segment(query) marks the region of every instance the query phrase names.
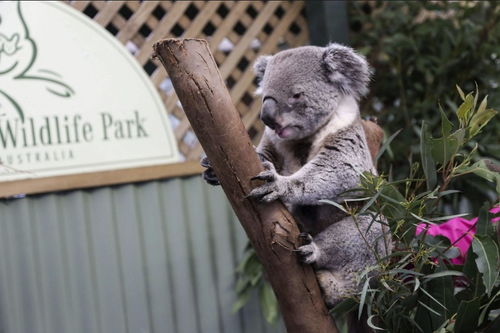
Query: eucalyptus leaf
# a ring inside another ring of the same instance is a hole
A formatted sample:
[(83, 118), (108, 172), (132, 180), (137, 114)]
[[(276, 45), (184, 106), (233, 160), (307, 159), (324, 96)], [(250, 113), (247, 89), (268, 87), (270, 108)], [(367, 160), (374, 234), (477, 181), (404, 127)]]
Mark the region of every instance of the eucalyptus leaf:
[(433, 309), (432, 308), (421, 301), (419, 301), (417, 302), (433, 314), (439, 316), (441, 316), (441, 314), (435, 310)]
[(377, 192), (372, 198), (365, 203), (361, 209), (360, 208), (359, 214), (363, 214), (366, 210), (372, 206), (375, 201), (380, 196), (381, 192)]
[(248, 253), (244, 256), (243, 260), (241, 260), (235, 270), (238, 273), (242, 273), (250, 260), (251, 260), (254, 255), (254, 254), (253, 250), (252, 252)]
[(431, 152), (432, 148), (430, 144), (430, 136), (429, 132), (428, 127), (425, 122), (422, 125), (420, 137), (420, 145), (422, 165), (424, 173), (426, 177), (427, 190), (431, 190), (434, 189), (437, 183), (437, 177), (435, 164)]
[(448, 137), (453, 127), (453, 125), (448, 118), (445, 113), (440, 104), (439, 103), (439, 108), (441, 116), (441, 133), (443, 137)]
[(371, 277), (370, 277), (365, 280), (361, 293), (358, 311), (358, 320), (360, 319), (362, 314), (363, 308), (367, 294), (369, 285), (369, 280), (370, 282)]
[(414, 277), (414, 287), (413, 292), (416, 292), (419, 288), (421, 284), (419, 279), (416, 277)]
[(475, 82), (475, 91), (473, 107), (475, 110), (476, 108), (479, 95), (479, 88), (477, 84), (477, 82)]
[(489, 203), (485, 202), (479, 212), (478, 220), (476, 224), (476, 235), (481, 236), (485, 236), (489, 234), (488, 230), (492, 230), (492, 227), (489, 216)]
[(481, 311), (478, 321), (480, 326), (484, 321), (486, 318), (486, 316), (490, 309), (489, 308), (492, 303), (500, 296), (500, 291), (498, 291), (483, 308)]
[(323, 199), (325, 200), (319, 200), (319, 202), (324, 203), (326, 203), (334, 206), (339, 209), (343, 212), (347, 214), (349, 214), (345, 207), (336, 202), (332, 201), (333, 200), (329, 200)]
[(278, 303), (275, 295), (269, 283), (264, 283), (259, 292), (259, 298), (263, 315), (268, 323), (274, 323), (278, 316)]
[(374, 325), (373, 322), (374, 317), (375, 319), (375, 315), (372, 315), (368, 317), (367, 322), (368, 326), (375, 330), (377, 330), (384, 331), (385, 329), (379, 327)]
[(460, 250), (457, 247), (453, 246), (449, 248), (443, 253), (444, 258), (451, 259), (459, 257), (461, 254)]
[(440, 315), (439, 317), (433, 316), (432, 315), (433, 327), (435, 329), (443, 324), (446, 320), (450, 319), (457, 310), (458, 306), (458, 301), (454, 295), (453, 291), (454, 287), (452, 276), (461, 276), (465, 275), (461, 272), (447, 270), (442, 261), (439, 261), (439, 264), (436, 268), (436, 273), (430, 274), (425, 277), (425, 286), (431, 295), (432, 295), (445, 307), (433, 307)]
[(262, 265), (255, 254), (246, 262), (246, 264), (243, 268), (244, 274), (251, 279), (252, 279), (257, 276), (262, 274)]
[(445, 138), (431, 139), (429, 143), (431, 147), (432, 156), (435, 162), (441, 164), (445, 164), (449, 161), (451, 157), (455, 155), (459, 147), (459, 143), (455, 138), (451, 137), (447, 137)]
[(469, 288), (460, 293), (461, 295), (461, 300), (470, 300), (481, 295), (485, 294), (486, 290), (482, 281), (481, 274), (478, 269), (476, 263), (477, 255), (474, 253), (472, 245), (468, 250), (465, 263), (462, 269), (462, 271), (467, 277), (469, 281)]
[(232, 306), (232, 313), (235, 313), (241, 309), (248, 301), (251, 295), (251, 289), (248, 289), (243, 292), (239, 294), (235, 302)]
[[(478, 108), (476, 112), (478, 114), (479, 114), (485, 111), (487, 106), (487, 102), (488, 96), (486, 95), (483, 99)], [(476, 91), (476, 96), (477, 98), (478, 94)]]
[(247, 277), (245, 275), (244, 277), (240, 277), (237, 282), (235, 288), (236, 293), (238, 294), (242, 293), (245, 289), (250, 287), (251, 285)]
[(454, 276), (464, 276), (464, 273), (457, 271), (445, 270), (443, 270), (436, 273), (426, 275), (424, 278), (424, 279), (426, 282), (433, 279), (445, 277)]
[(469, 93), (465, 98), (464, 102), (460, 105), (457, 111), (457, 114), (460, 124), (465, 127), (467, 123), (469, 118), (469, 114), (473, 111), (474, 96), (473, 93)]
[[(439, 192), (438, 196), (441, 197), (451, 194), (460, 193), (462, 193), (462, 191), (458, 190), (447, 190), (445, 191)], [(433, 219), (431, 220), (435, 220), (437, 219)]]
[(352, 298), (348, 298), (338, 303), (334, 308), (330, 310), (330, 313), (334, 315), (339, 315), (347, 313), (353, 310), (357, 307), (358, 303), (354, 300)]
[(375, 161), (378, 161), (379, 159), (387, 149), (388, 148), (390, 144), (402, 130), (403, 129), (400, 129), (397, 131), (388, 138), (383, 144), (379, 150), (375, 158)]
[(469, 213), (462, 213), (460, 214), (456, 214), (443, 216), (434, 218), (430, 218), (429, 221), (433, 221), (434, 222), (439, 221), (443, 221), (453, 219), (453, 218), (462, 217), (470, 215)]
[(469, 301), (464, 301), (460, 302), (457, 313), (457, 317), (455, 325), (456, 333), (469, 333), (474, 332), (477, 325), (479, 314), (480, 298), (475, 298)]
[(496, 110), (492, 109), (485, 109), (485, 110), (481, 112), (477, 112), (472, 118), (470, 121), (469, 137), (471, 138), (475, 136), (480, 132), (483, 127), (487, 125), (490, 120), (498, 113)]
[(498, 247), (495, 241), (491, 238), (487, 236), (481, 235), (476, 235), (473, 240), (472, 245), (473, 251), (478, 257), (475, 259), (477, 267), (480, 273), (482, 273), (482, 280), (487, 292), (488, 296), (489, 296), (494, 286), (499, 274), (497, 267), (499, 258)]
[(443, 309), (446, 310), (447, 310), (446, 306), (444, 305), (433, 296), (427, 291), (425, 289), (421, 288), (421, 292), (423, 293)]
[(456, 88), (463, 102), (464, 100), (465, 102), (465, 95), (461, 88), (457, 85), (456, 84)]
[(491, 182), (496, 182), (496, 188), (497, 194), (500, 194), (500, 173), (489, 170), (484, 160), (481, 160), (470, 166), (464, 166), (456, 168), (455, 172), (455, 176), (460, 175), (464, 175), (469, 173), (473, 173)]

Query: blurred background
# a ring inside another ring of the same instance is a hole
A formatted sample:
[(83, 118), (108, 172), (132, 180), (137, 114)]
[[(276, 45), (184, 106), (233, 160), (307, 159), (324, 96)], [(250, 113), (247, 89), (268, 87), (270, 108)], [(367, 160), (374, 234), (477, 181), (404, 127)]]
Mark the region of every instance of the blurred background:
[[(260, 309), (264, 295), (252, 294), (249, 303), (236, 313), (231, 310), (235, 302), (235, 268), (242, 257), (246, 238), (221, 190), (204, 185), (199, 174), (202, 168), (187, 167), (181, 177), (3, 199), (0, 205), (0, 332), (44, 332), (49, 333), (82, 332), (283, 332), (281, 325), (267, 325)], [(257, 85), (251, 66), (257, 56), (308, 44), (323, 46), (330, 42), (349, 44), (365, 55), (375, 70), (370, 93), (362, 102), (362, 116), (375, 116), (388, 136), (403, 128), (379, 164), (379, 169), (398, 178), (408, 174), (409, 149), (417, 151), (420, 124), (425, 119), (437, 132), (440, 118), (438, 103), (448, 112), (455, 110), (460, 100), (454, 85), (459, 85), (466, 93), (477, 88), (493, 108), (499, 108), (500, 38), (500, 5), (493, 1), (423, 2), (350, 1), (68, 1), (68, 5), (100, 24), (130, 51), (156, 87), (167, 109), (183, 161), (190, 166), (198, 163), (202, 150), (184, 114), (165, 71), (159, 63), (151, 59), (153, 43), (160, 39), (193, 37), (207, 39), (234, 103), (252, 139), (257, 143), (264, 128), (259, 119), (260, 100), (254, 94)], [(446, 201), (446, 209), (455, 213), (473, 211), (485, 200), (495, 201), (494, 183), (472, 176), (464, 178), (459, 186), (468, 190)], [(498, 163), (500, 159), (500, 124), (493, 119), (478, 142), (477, 158), (486, 157)]]

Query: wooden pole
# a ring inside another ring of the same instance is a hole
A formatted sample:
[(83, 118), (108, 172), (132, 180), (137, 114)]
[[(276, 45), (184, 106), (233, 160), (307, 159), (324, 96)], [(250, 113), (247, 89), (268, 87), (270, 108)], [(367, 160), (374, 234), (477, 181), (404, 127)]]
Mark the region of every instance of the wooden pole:
[(314, 272), (310, 266), (300, 264), (293, 250), (297, 248), (299, 230), (291, 215), (280, 202), (265, 204), (246, 198), (249, 192), (260, 183), (249, 179), (263, 170), (252, 143), (236, 110), (205, 40), (191, 39), (168, 39), (157, 42), (154, 46), (154, 56), (159, 59), (167, 71), (180, 101), (195, 133), (209, 159), (221, 185), (264, 267), (267, 276), (275, 292), (288, 333), (337, 333), (336, 327), (324, 304)]

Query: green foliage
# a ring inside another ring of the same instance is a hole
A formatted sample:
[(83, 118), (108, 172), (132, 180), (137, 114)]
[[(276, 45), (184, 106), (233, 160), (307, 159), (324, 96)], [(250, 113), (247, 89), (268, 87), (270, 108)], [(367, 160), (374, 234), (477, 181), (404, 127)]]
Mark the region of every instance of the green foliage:
[[(499, 248), (498, 225), (491, 225), (488, 210), (495, 202), (486, 203), (475, 213), (479, 215), (476, 232), (465, 265), (452, 265), (449, 260), (461, 254), (447, 238), (427, 235), (425, 231), (415, 237), (417, 224), (439, 224), (458, 215), (443, 216), (444, 198), (457, 193), (447, 189), (472, 172), (499, 188), (500, 182), (499, 174), (489, 170), (483, 160), (476, 162), (472, 161), (477, 149), (477, 142), (471, 148), (470, 144), (497, 112), (492, 110), (483, 124), (477, 127), (477, 120), (487, 108), (486, 98), (478, 104), (478, 92), (466, 95), (458, 88), (462, 103), (457, 107), (454, 119), (450, 120), (444, 111), (440, 116), (440, 135), (435, 137), (430, 134), (427, 123), (423, 122), (420, 131), (420, 152), (411, 153), (410, 161), (417, 160), (408, 168), (409, 172), (403, 180), (388, 180), (386, 176), (378, 176), (367, 173), (363, 175), (360, 188), (356, 189), (361, 197), (372, 198), (361, 208), (354, 201), (346, 200), (342, 208), (354, 217), (363, 213), (375, 217), (381, 214), (386, 218), (389, 226), (387, 233), (391, 235), (395, 248), (391, 255), (380, 260), (377, 267), (370, 269), (377, 272), (376, 280), (365, 275), (363, 288), (359, 295), (340, 304), (333, 311), (334, 315), (345, 314), (346, 304), (359, 303), (358, 313), (365, 310), (369, 319), (368, 324), (375, 330), (386, 330), (392, 332), (485, 332), (493, 328), (500, 309)], [(495, 201), (500, 194), (497, 189)]]
[(276, 297), (269, 283), (262, 278), (263, 274), (263, 269), (261, 264), (257, 258), (254, 249), (248, 244), (245, 250), (244, 258), (239, 264), (236, 270), (238, 277), (236, 287), (237, 299), (233, 306), (233, 312), (236, 312), (240, 309), (247, 303), (251, 296), (253, 291), (257, 290), (258, 292), (261, 311), (264, 317), (268, 323), (275, 323), (278, 318), (278, 305)]
[[(492, 1), (462, 1), (458, 2), (440, 1), (349, 1), (348, 14), (351, 33), (352, 46), (366, 55), (374, 70), (374, 78), (370, 88), (370, 94), (363, 103), (362, 112), (376, 116), (387, 133), (394, 133), (400, 129), (404, 129), (388, 150), (388, 154), (378, 163), (382, 170), (387, 170), (392, 165), (394, 179), (403, 179), (408, 172), (408, 154), (419, 150), (418, 145), (422, 121), (426, 121), (428, 133), (435, 135), (446, 129), (447, 124), (440, 119), (443, 114), (436, 102), (450, 109), (457, 109), (455, 94), (450, 88), (458, 83), (466, 91), (474, 91), (477, 84), (488, 97), (481, 103), (473, 121), (469, 118), (472, 104), (477, 104), (477, 93), (473, 96), (459, 92), (465, 102), (458, 111), (459, 121), (471, 121), (471, 136), (475, 135), (493, 114), (492, 110), (486, 108), (486, 101), (495, 106), (500, 105), (500, 92), (498, 88), (500, 73), (500, 3)], [(481, 202), (492, 199), (494, 190), (493, 183), (474, 177), (467, 176), (454, 183), (454, 189), (468, 188), (468, 191), (443, 198), (445, 202), (452, 205), (453, 211), (459, 211), (464, 199), (477, 211)], [(477, 145), (475, 153), (471, 158), (475, 161), (485, 158), (500, 162), (500, 122), (489, 122), (486, 134), (469, 141), (469, 147)], [(457, 133), (457, 137), (446, 136), (447, 146), (457, 147), (463, 133)], [(436, 155), (443, 145), (434, 140), (432, 149)], [(453, 153), (448, 151), (442, 158), (448, 158)], [(428, 178), (428, 185), (433, 185), (434, 179)], [(440, 128), (440, 122), (445, 128)], [(411, 150), (406, 149), (411, 145)]]

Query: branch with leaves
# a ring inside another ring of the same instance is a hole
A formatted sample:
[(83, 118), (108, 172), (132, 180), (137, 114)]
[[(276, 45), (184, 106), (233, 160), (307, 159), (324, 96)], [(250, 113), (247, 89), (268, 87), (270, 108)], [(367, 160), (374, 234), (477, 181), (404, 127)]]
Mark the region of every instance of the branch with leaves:
[[(393, 332), (496, 332), (500, 324), (499, 310), (500, 306), (499, 251), (498, 224), (490, 223), (489, 208), (498, 204), (500, 192), (500, 174), (490, 169), (484, 160), (476, 160), (477, 144), (470, 144), (487, 124), (498, 112), (487, 107), (487, 96), (478, 104), (478, 90), (466, 95), (457, 87), (462, 102), (455, 112), (453, 122), (440, 106), (441, 121), (440, 136), (433, 137), (430, 133), (428, 124), (424, 121), (420, 131), (420, 152), (410, 153), (410, 173), (406, 179), (393, 180), (391, 174), (379, 176), (364, 173), (359, 191), (362, 196), (372, 198), (360, 209), (346, 201), (341, 207), (352, 216), (367, 214), (375, 218), (382, 214), (387, 220), (395, 247), (392, 255), (381, 259), (378, 265), (372, 269), (379, 272), (377, 279), (368, 279), (366, 273), (359, 278), (365, 284), (359, 297), (347, 300), (332, 310), (337, 316), (356, 307), (360, 314), (363, 309), (368, 315), (368, 324), (375, 330), (387, 330)], [(455, 181), (466, 174), (474, 174), (496, 184), (496, 193), (492, 201), (484, 204), (479, 212), (479, 218), (463, 235), (452, 241), (446, 237), (438, 235), (431, 236), (427, 231), (430, 226), (437, 226), (454, 218), (460, 224), (460, 218), (468, 214), (444, 215), (448, 208), (441, 198), (457, 195), (466, 189), (449, 189)], [(452, 264), (453, 259), (463, 254), (455, 245), (465, 236), (473, 237), (464, 265)]]

